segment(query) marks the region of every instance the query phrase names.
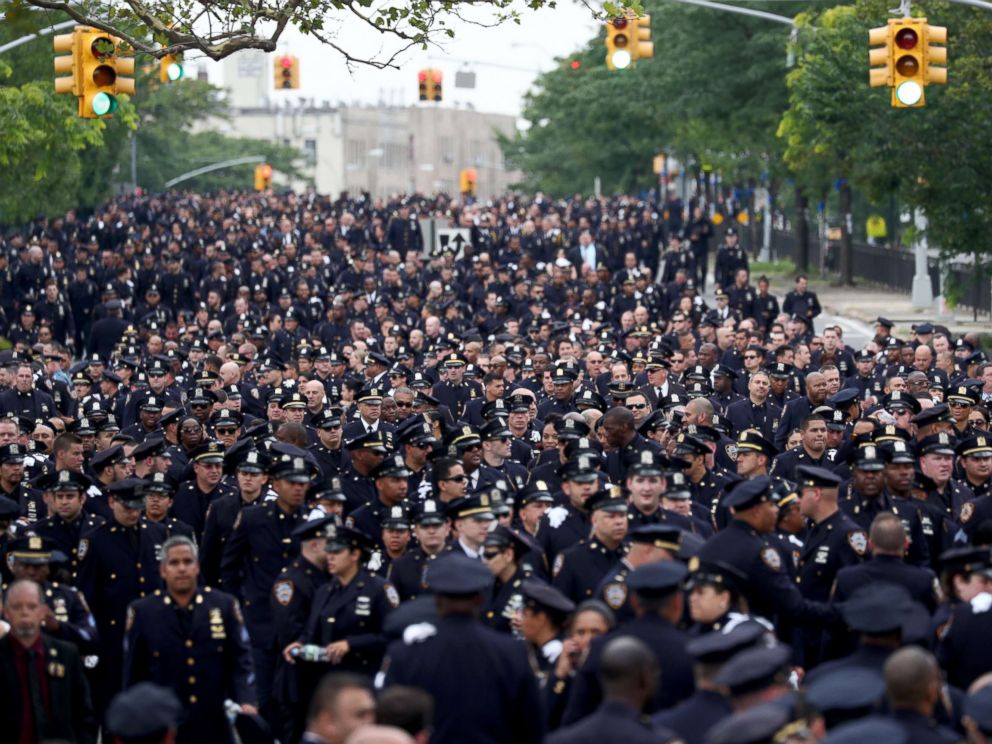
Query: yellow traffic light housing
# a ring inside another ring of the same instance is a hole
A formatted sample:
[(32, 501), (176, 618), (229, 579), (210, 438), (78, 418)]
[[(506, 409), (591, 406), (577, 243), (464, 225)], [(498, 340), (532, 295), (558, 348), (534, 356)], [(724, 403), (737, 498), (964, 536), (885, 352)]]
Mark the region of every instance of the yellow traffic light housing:
[[(947, 84), (947, 78), (947, 27), (925, 25), (924, 49), (926, 57), (926, 64), (925, 71), (927, 84)], [(932, 46), (937, 44), (942, 46)]]
[(869, 30), (869, 45), (872, 47), (869, 52), (869, 86), (874, 87), (890, 87), (892, 83), (892, 63), (891, 26), (887, 26), (874, 28)]
[(891, 105), (896, 108), (925, 107), (925, 87), (930, 84), (945, 84), (947, 80), (947, 47), (947, 28), (927, 25), (927, 18), (900, 18), (889, 20), (887, 26), (869, 29), (869, 65), (869, 84), (873, 87), (888, 86), (891, 91)]
[(461, 170), (459, 175), (460, 189), (461, 194), (469, 196), (475, 196), (477, 187), (477, 172), (475, 168), (467, 168)]
[(443, 74), (441, 70), (430, 68), (418, 70), (418, 97), (420, 101), (431, 101), (438, 102), (442, 101), (443, 95), (442, 83), (443, 81)]
[(650, 16), (633, 17), (615, 17), (606, 24), (606, 63), (609, 70), (624, 69), (631, 66), (639, 59), (653, 58), (653, 44), (651, 40)]
[(892, 105), (897, 108), (908, 107), (921, 107), (925, 105), (925, 65), (926, 61), (924, 52), (925, 20), (909, 18), (891, 20), (893, 71)]
[(624, 69), (630, 66), (633, 60), (630, 48), (630, 19), (623, 17), (617, 17), (606, 24), (606, 47), (607, 51), (606, 63), (609, 70)]
[(432, 79), (432, 93), (431, 100), (438, 102), (442, 101), (443, 95), (442, 86), (443, 74), (441, 70), (434, 69), (429, 71), (430, 76)]
[(286, 90), (300, 88), (300, 76), (299, 61), (297, 57), (290, 55), (282, 55), (276, 57), (274, 61), (274, 88)]
[(184, 68), (182, 64), (182, 58), (177, 55), (166, 55), (160, 61), (160, 82), (164, 83), (178, 81), (184, 77)]
[(271, 181), (273, 170), (271, 166), (267, 164), (260, 164), (254, 168), (254, 187), (256, 191), (263, 191), (268, 190), (271, 186)]
[(632, 50), (634, 61), (653, 58), (654, 46), (651, 39), (650, 16), (645, 15), (634, 19), (633, 20), (635, 32), (632, 35), (634, 43)]
[(121, 56), (121, 40), (106, 33), (86, 26), (77, 26), (72, 33), (54, 37), (53, 45), (56, 52), (71, 52), (70, 56), (56, 57), (54, 63), (55, 73), (72, 73), (69, 77), (55, 78), (55, 89), (57, 93), (71, 93), (78, 98), (78, 115), (83, 118), (103, 118), (111, 116), (119, 107), (118, 95), (122, 94), (133, 95), (135, 91), (134, 71), (135, 63), (132, 56)]
[(64, 77), (56, 77), (54, 81), (55, 92), (59, 94), (70, 93), (75, 96), (80, 96), (82, 88), (81, 77), (82, 73), (81, 62), (82, 55), (81, 50), (82, 27), (76, 27), (72, 33), (53, 36), (53, 47), (55, 52), (69, 54), (54, 57), (54, 70), (56, 74), (69, 75)]

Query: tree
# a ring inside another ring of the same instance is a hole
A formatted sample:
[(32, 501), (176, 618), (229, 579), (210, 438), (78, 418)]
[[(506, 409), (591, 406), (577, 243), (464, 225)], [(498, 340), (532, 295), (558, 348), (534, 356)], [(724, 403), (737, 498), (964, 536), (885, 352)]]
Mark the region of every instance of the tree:
[[(527, 174), (523, 185), (560, 194), (586, 188), (599, 175), (606, 190), (640, 190), (653, 185), (652, 159), (659, 150), (679, 156), (682, 162), (711, 165), (732, 183), (780, 176), (782, 142), (774, 136), (779, 117), (788, 105), (785, 84), (787, 28), (769, 21), (675, 4), (649, 4), (656, 55), (631, 69), (613, 72), (605, 70), (602, 34), (590, 41), (580, 58), (582, 65), (575, 71), (567, 63), (540, 77), (526, 100), (523, 115), (532, 126), (511, 141), (502, 141), (506, 156)], [(785, 3), (775, 9), (785, 15), (796, 12), (798, 3)]]
[(987, 12), (956, 6), (937, 5), (928, 12), (929, 23), (949, 27), (949, 85), (927, 87), (925, 109), (897, 109), (890, 107), (888, 90), (870, 89), (867, 82), (867, 29), (885, 23), (891, 3), (881, 0), (863, 0), (852, 6), (842, 6), (799, 18), (804, 30), (815, 24), (816, 32), (801, 32), (797, 68), (788, 76), (789, 105), (778, 130), (786, 144), (785, 161), (811, 193), (824, 193), (839, 176), (877, 201), (894, 192), (898, 203), (927, 214), (929, 243), (940, 248), (946, 261), (962, 253), (973, 254), (979, 272), (992, 252), (986, 238), (992, 225), (987, 205), (992, 194), (992, 155), (986, 146), (992, 127), (987, 112), (992, 110), (992, 82), (985, 52), (992, 41), (992, 19)]
[[(138, 52), (160, 57), (191, 50), (217, 61), (245, 48), (274, 52), (281, 37), (290, 26), (322, 42), (344, 58), (348, 64), (367, 64), (380, 68), (397, 66), (397, 58), (409, 48), (424, 47), (441, 39), (454, 37), (456, 24), (495, 25), (508, 21), (518, 21), (523, 11), (555, 7), (555, 0), (525, 0), (522, 4), (509, 0), (400, 0), (375, 4), (370, 0), (229, 0), (225, 2), (176, 3), (171, 0), (127, 0), (112, 4), (63, 0), (12, 0), (8, 14), (32, 7), (64, 13), (75, 21), (117, 35)], [(602, 17), (640, 10), (639, 0), (609, 0), (601, 10), (589, 11)], [(379, 46), (379, 52), (368, 56), (363, 50)]]
[[(264, 156), (277, 172), (293, 179), (300, 176), (295, 164), (301, 154), (294, 149), (271, 142), (229, 137), (213, 132), (194, 133), (195, 124), (211, 117), (223, 118), (226, 110), (217, 89), (204, 82), (189, 80), (164, 85), (159, 82), (157, 65), (138, 66), (137, 95), (132, 99), (124, 97), (121, 109), (110, 119), (80, 119), (76, 114), (76, 101), (72, 96), (55, 94), (52, 84), (52, 51), (49, 37), (17, 47), (0, 59), (0, 125), (4, 134), (0, 141), (0, 163), (12, 188), (0, 189), (0, 219), (8, 225), (34, 218), (39, 212), (54, 213), (81, 207), (93, 207), (104, 201), (121, 183), (130, 180), (132, 136), (136, 139), (138, 185), (149, 191), (163, 190), (166, 180), (207, 164), (252, 154)], [(206, 175), (182, 184), (186, 188), (251, 188), (252, 165)], [(15, 16), (0, 28), (0, 42), (23, 36), (37, 26), (36, 19)]]

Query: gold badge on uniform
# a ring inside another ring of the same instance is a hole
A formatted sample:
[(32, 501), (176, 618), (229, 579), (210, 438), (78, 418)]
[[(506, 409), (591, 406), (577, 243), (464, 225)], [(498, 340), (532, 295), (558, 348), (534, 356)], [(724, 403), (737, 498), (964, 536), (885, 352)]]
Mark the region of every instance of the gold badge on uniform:
[(224, 626), (222, 614), (220, 608), (211, 608), (209, 611), (209, 619), (211, 639), (226, 639), (226, 631)]

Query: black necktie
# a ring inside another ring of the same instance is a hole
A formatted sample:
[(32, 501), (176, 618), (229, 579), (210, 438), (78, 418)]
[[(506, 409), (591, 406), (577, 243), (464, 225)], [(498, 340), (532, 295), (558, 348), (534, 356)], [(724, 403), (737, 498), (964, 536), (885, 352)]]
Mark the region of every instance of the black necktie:
[(139, 547), (139, 535), (137, 529), (131, 528), (127, 531), (128, 533), (129, 543), (133, 551), (137, 554)]
[(34, 734), (39, 741), (45, 737), (46, 725), (46, 712), (42, 697), (41, 685), (36, 664), (36, 653), (34, 649), (27, 649), (27, 674), (29, 691), (34, 722)]

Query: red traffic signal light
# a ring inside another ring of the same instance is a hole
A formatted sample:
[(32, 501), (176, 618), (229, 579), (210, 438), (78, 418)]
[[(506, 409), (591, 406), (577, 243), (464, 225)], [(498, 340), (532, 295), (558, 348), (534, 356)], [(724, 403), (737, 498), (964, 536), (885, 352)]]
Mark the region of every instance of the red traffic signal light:
[(273, 170), (271, 166), (267, 164), (263, 164), (265, 165), (260, 166), (260, 172), (262, 176), (266, 178), (270, 178), (272, 174)]
[(570, 63), (570, 68), (573, 70), (577, 70), (581, 68), (582, 64), (580, 60), (572, 60)]
[(423, 82), (427, 81), (427, 72), (423, 70), (422, 70), (418, 72), (418, 81)]
[(905, 50), (910, 50), (916, 47), (918, 43), (918, 36), (914, 29), (908, 28), (902, 28), (895, 36), (895, 42), (898, 47)]

